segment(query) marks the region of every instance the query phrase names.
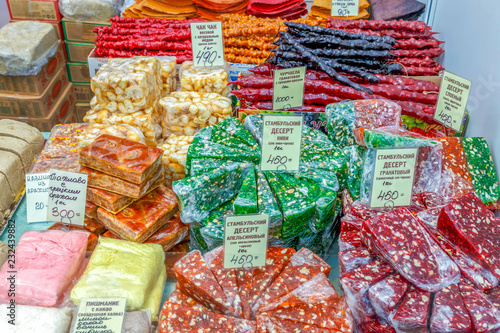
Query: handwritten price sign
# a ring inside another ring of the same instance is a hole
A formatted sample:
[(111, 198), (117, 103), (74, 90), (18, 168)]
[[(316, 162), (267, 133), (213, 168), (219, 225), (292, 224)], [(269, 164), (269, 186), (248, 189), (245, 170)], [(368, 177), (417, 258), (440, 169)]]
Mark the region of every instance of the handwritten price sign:
[(358, 16), (359, 14), (359, 0), (332, 0), (331, 16)]
[(47, 208), (49, 189), (49, 173), (38, 173), (34, 174), (26, 174), (26, 185), (27, 207), (27, 223), (42, 222), (47, 221)]
[(375, 153), (375, 167), (372, 184), (370, 205), (373, 209), (382, 207), (389, 208), (410, 205), (412, 193), (416, 159), (418, 148), (409, 148), (405, 149), (377, 149)]
[(264, 114), (263, 139), (261, 161), (261, 169), (266, 171), (275, 170), (282, 170), (295, 171), (299, 169), (302, 136), (303, 116), (286, 116), (270, 114)]
[(306, 67), (300, 67), (296, 68), (279, 70), (274, 71), (273, 96), (273, 110), (287, 110), (294, 107), (299, 107), (303, 105), (304, 86), (304, 82)]
[(446, 72), (445, 71), (443, 77), (435, 113), (434, 119), (446, 126), (460, 133), (471, 86), (471, 82), (456, 75)]
[(222, 27), (221, 22), (198, 22), (196, 23), (191, 23), (191, 37), (194, 66), (199, 67), (204, 67), (223, 66), (225, 63), (222, 36)]
[(74, 224), (83, 225), (84, 221), (85, 206), (87, 186), (87, 174), (77, 173), (58, 170), (50, 170), (49, 182), (48, 209), (47, 215), (49, 221), (53, 221)]

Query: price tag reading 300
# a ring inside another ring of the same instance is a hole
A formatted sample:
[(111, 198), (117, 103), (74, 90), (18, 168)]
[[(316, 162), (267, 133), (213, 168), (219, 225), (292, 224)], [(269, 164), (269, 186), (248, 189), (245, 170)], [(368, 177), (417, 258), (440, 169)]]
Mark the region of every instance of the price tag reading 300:
[(411, 200), (416, 159), (418, 148), (408, 148), (406, 149), (377, 149), (375, 156), (375, 167), (372, 184), (370, 204), (371, 208), (378, 208), (382, 207), (389, 208), (411, 205)]
[(301, 148), (303, 116), (278, 116), (270, 114), (265, 114), (263, 118), (263, 134), (261, 162), (261, 170), (266, 171), (278, 170), (287, 171), (297, 171), (299, 167)]
[(359, 14), (359, 0), (332, 0), (331, 16), (346, 16), (344, 17), (353, 16), (358, 16)]
[(221, 22), (199, 22), (195, 23), (191, 23), (191, 35), (193, 58), (194, 66), (199, 67), (204, 67), (223, 66), (225, 62), (222, 37), (222, 27)]
[(53, 221), (74, 224), (83, 225), (84, 221), (85, 207), (88, 175), (84, 174), (50, 169), (48, 209), (47, 213), (49, 221)]

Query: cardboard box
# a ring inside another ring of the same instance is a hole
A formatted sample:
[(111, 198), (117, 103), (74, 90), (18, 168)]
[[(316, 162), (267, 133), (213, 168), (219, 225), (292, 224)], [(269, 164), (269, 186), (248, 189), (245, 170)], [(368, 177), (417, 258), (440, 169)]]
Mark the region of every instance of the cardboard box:
[(68, 63), (67, 66), (68, 73), (70, 82), (76, 83), (89, 84), (90, 84), (90, 79), (91, 77), (89, 73), (89, 68), (87, 64), (77, 63)]
[(78, 103), (89, 103), (92, 98), (94, 97), (94, 93), (92, 92), (90, 84), (74, 84), (74, 90), (77, 104)]
[(76, 117), (78, 122), (84, 122), (83, 118), (90, 109), (90, 104), (88, 103), (78, 103), (75, 105), (75, 109)]
[[(64, 41), (64, 35), (61, 22), (53, 21), (36, 20), (38, 21), (46, 23), (52, 24), (56, 30), (58, 34), (59, 40)], [(22, 21), (23, 20), (11, 20), (10, 23)]]
[(64, 51), (62, 47), (63, 42), (60, 45), (56, 53), (48, 62), (41, 70), (38, 74), (27, 76), (4, 76), (0, 75), (0, 94), (7, 94), (5, 93), (23, 95), (41, 95), (46, 89), (58, 72), (60, 68), (64, 67), (65, 61)]
[(71, 121), (74, 118), (69, 114), (75, 114), (74, 110), (75, 102), (72, 85), (70, 83), (66, 88), (50, 111), (46, 116), (42, 117), (21, 117), (7, 116), (2, 118), (6, 118), (25, 122), (37, 128), (43, 132), (50, 132), (52, 128), (55, 124), (61, 123), (69, 118)]
[(71, 42), (79, 42), (94, 43), (96, 35), (93, 31), (96, 27), (101, 26), (109, 26), (112, 24), (109, 22), (92, 22), (76, 21), (63, 18), (62, 23), (61, 21), (65, 40)]
[(59, 11), (58, 4), (58, 0), (7, 0), (7, 4), (9, 11), (11, 19), (15, 20), (18, 19), (44, 20), (49, 21), (59, 21), (63, 18)]
[(52, 81), (45, 90), (42, 95), (36, 96), (32, 96), (12, 94), (0, 94), (0, 114), (5, 115), (9, 115), (35, 117), (42, 117), (48, 114), (65, 89), (69, 84), (68, 76), (64, 67), (58, 70), (58, 72)]
[(69, 42), (68, 42), (66, 42), (66, 47), (68, 62), (77, 63), (82, 63), (87, 64), (88, 59), (88, 55), (90, 54), (93, 49), (95, 45), (92, 43)]

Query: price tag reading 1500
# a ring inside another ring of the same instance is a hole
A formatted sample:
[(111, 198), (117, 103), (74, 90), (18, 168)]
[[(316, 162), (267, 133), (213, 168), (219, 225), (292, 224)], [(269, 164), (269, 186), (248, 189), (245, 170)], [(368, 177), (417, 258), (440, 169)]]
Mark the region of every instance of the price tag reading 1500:
[(263, 130), (263, 137), (261, 154), (261, 169), (264, 171), (278, 170), (287, 171), (297, 171), (299, 167), (301, 148), (303, 116), (278, 116), (271, 114), (265, 114), (263, 118), (264, 123)]
[(191, 23), (191, 35), (193, 58), (194, 67), (204, 67), (223, 66), (225, 61), (223, 47), (221, 22), (198, 22), (196, 23)]

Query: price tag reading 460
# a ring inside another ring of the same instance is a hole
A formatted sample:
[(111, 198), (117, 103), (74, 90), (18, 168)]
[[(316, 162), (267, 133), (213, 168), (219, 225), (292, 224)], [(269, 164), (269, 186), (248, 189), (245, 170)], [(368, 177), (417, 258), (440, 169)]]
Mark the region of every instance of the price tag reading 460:
[(434, 119), (446, 126), (458, 132), (460, 132), (464, 116), (469, 95), (470, 92), (471, 82), (448, 72), (445, 72), (443, 76), (442, 82), (434, 116)]
[(87, 186), (87, 174), (69, 172), (58, 170), (50, 170), (49, 185), (49, 190), (48, 209), (47, 213), (49, 221), (60, 222), (74, 224), (83, 225), (84, 221), (85, 206)]
[(371, 194), (370, 205), (373, 208), (383, 207), (388, 208), (403, 206), (407, 206), (411, 204), (411, 200), (415, 167), (416, 159), (418, 148), (410, 148), (406, 149), (376, 149), (375, 168), (373, 178)]
[(331, 16), (358, 16), (359, 14), (359, 0), (332, 0)]
[(224, 52), (223, 47), (221, 22), (198, 22), (196, 23), (191, 23), (191, 35), (193, 58), (194, 66), (199, 67), (204, 67), (223, 66), (225, 61), (224, 58)]
[(278, 170), (297, 171), (299, 167), (300, 158), (303, 120), (303, 116), (277, 116), (268, 114), (264, 115), (263, 137), (261, 153), (261, 169), (264, 171)]
[(250, 215), (244, 215), (228, 216), (225, 218), (224, 231), (224, 268), (248, 268), (265, 266), (266, 262), (269, 218), (269, 214), (262, 214), (256, 215), (252, 214)]
[(306, 71), (306, 67), (296, 67), (298, 68), (284, 69), (274, 71), (273, 98), (273, 110), (287, 110), (293, 107), (298, 107), (303, 106), (304, 84), (304, 80)]

